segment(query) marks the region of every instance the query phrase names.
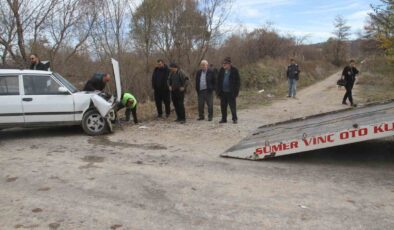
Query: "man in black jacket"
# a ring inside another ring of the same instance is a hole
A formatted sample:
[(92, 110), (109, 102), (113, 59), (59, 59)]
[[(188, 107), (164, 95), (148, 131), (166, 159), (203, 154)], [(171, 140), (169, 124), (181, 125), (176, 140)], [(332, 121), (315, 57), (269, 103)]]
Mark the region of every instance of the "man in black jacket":
[(33, 70), (39, 70), (48, 71), (49, 66), (45, 64), (42, 63), (39, 59), (38, 55), (36, 54), (31, 54), (30, 57), (30, 64), (31, 62), (30, 69)]
[(345, 86), (346, 92), (343, 98), (342, 104), (343, 104), (347, 105), (346, 100), (349, 99), (350, 105), (353, 106), (354, 106), (352, 95), (352, 90), (356, 79), (356, 75), (360, 72), (356, 69), (355, 65), (355, 61), (353, 60), (351, 60), (349, 65), (345, 67), (342, 73), (342, 77), (344, 78), (346, 83)]
[(186, 122), (185, 112), (184, 101), (185, 90), (187, 85), (188, 77), (181, 71), (176, 63), (171, 63), (170, 66), (170, 73), (168, 81), (169, 90), (171, 91), (171, 95), (174, 107), (176, 112), (177, 118), (175, 121), (180, 123), (183, 124)]
[(163, 101), (165, 106), (166, 117), (170, 116), (170, 92), (167, 83), (168, 82), (169, 70), (167, 66), (164, 62), (164, 61), (160, 59), (158, 60), (157, 61), (157, 66), (154, 70), (152, 76), (152, 87), (154, 90), (154, 97), (156, 105), (158, 116), (159, 118), (162, 117), (163, 112), (162, 107)]
[(88, 80), (83, 89), (83, 91), (103, 91), (106, 85), (106, 83), (110, 81), (111, 80), (111, 76), (109, 74), (101, 73), (95, 73), (92, 78)]
[(206, 102), (208, 109), (208, 121), (212, 121), (213, 115), (213, 92), (215, 88), (215, 79), (214, 72), (210, 69), (208, 67), (208, 63), (206, 60), (202, 60), (200, 65), (201, 69), (196, 73), (196, 83), (195, 85), (198, 97), (198, 108), (199, 116), (198, 120), (204, 120), (204, 106)]
[(238, 120), (236, 110), (236, 97), (238, 96), (240, 88), (240, 78), (238, 69), (232, 66), (231, 59), (230, 57), (226, 57), (223, 62), (223, 67), (219, 71), (218, 77), (217, 92), (218, 96), (220, 97), (222, 118), (220, 123), (227, 123), (227, 108), (229, 104), (231, 110), (233, 123), (236, 124)]

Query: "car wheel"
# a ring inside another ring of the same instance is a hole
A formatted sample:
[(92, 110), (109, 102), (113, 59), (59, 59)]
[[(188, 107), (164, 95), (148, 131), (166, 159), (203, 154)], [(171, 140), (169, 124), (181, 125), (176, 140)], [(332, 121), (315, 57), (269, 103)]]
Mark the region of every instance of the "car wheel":
[(106, 120), (100, 114), (97, 110), (88, 110), (84, 115), (82, 121), (82, 127), (85, 132), (89, 135), (94, 136), (104, 134), (108, 129), (108, 125)]

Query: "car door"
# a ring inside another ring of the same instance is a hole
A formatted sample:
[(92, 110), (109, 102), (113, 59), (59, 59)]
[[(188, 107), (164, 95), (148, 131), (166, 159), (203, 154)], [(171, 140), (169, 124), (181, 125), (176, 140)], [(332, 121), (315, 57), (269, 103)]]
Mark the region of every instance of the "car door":
[(74, 121), (74, 103), (73, 96), (56, 80), (50, 75), (23, 75), (23, 89), (22, 104), (24, 112), (25, 123), (51, 123), (56, 122), (65, 123)]
[(0, 75), (0, 125), (4, 126), (5, 125), (23, 124), (24, 120), (22, 106), (20, 91), (20, 78), (17, 74), (5, 75)]

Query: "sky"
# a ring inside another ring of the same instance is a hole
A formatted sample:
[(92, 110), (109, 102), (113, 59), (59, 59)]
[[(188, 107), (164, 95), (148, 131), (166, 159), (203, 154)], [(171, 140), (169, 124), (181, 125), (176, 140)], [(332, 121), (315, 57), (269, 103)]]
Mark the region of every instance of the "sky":
[(269, 22), (276, 29), (282, 34), (287, 34), (289, 33), (298, 37), (308, 36), (306, 43), (317, 43), (326, 41), (331, 36), (334, 29), (333, 22), (336, 16), (340, 15), (347, 21), (347, 25), (351, 26), (352, 38), (357, 38), (356, 33), (362, 30), (367, 18), (368, 13), (372, 11), (370, 5), (380, 5), (380, 0), (332, 0), (328, 1), (306, 0), (235, 0), (234, 4), (232, 8), (232, 12), (229, 20), (231, 27), (235, 28), (242, 24), (243, 29), (251, 30), (261, 27)]

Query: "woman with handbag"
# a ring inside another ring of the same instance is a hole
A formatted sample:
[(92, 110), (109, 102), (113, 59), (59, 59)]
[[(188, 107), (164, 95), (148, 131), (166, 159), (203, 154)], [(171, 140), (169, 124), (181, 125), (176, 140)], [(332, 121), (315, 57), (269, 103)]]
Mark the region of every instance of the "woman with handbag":
[(355, 65), (355, 61), (353, 60), (351, 60), (349, 65), (345, 67), (342, 73), (342, 76), (345, 81), (345, 86), (346, 92), (343, 98), (342, 104), (347, 105), (346, 100), (349, 99), (350, 105), (353, 106), (354, 106), (352, 94), (352, 90), (356, 79), (356, 75), (360, 72), (356, 69)]

